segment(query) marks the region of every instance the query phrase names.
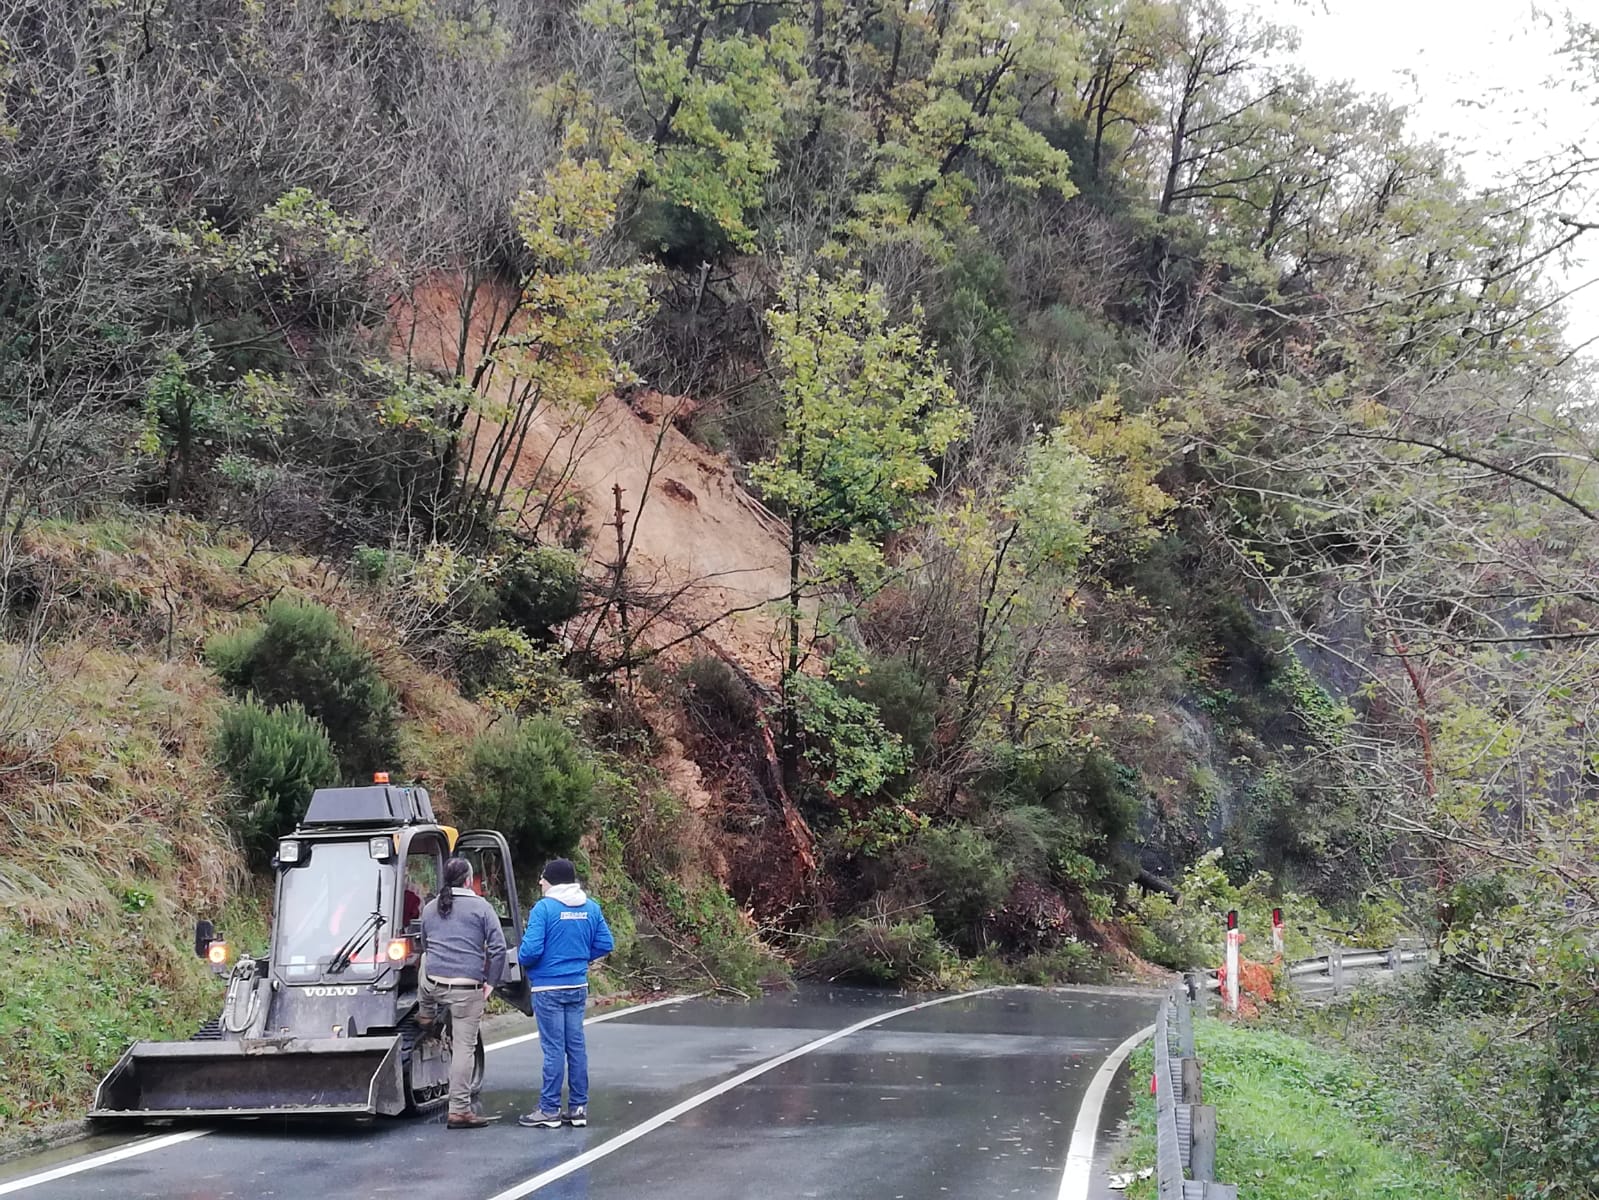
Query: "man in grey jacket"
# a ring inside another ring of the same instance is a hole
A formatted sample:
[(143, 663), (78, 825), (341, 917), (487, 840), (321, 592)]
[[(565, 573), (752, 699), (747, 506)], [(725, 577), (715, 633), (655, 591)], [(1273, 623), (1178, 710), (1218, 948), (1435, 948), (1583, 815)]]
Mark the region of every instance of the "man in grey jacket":
[(426, 949), (421, 981), (418, 1020), (425, 1027), (431, 1026), (442, 1008), (451, 1013), (452, 1041), (447, 1129), (483, 1129), (490, 1123), (472, 1111), (471, 1080), (476, 1046), (487, 997), (501, 980), (507, 960), (507, 949), (499, 919), (492, 906), (470, 889), (471, 869), (468, 860), (455, 856), (446, 862), (440, 895), (426, 905), (421, 920)]

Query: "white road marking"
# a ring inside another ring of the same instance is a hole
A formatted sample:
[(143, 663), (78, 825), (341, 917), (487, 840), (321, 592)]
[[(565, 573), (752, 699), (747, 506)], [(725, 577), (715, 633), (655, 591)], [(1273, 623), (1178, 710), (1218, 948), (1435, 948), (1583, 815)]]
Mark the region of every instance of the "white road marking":
[(1057, 1200), (1087, 1200), (1092, 1176), (1095, 1146), (1103, 1103), (1114, 1075), (1136, 1046), (1153, 1035), (1154, 1029), (1153, 1024), (1132, 1035), (1114, 1049), (1099, 1068), (1084, 1095), (1072, 1136)]
[(138, 1141), (117, 1149), (6, 1183), (0, 1183), (0, 1195), (5, 1195), (145, 1154), (204, 1136), (211, 1130), (202, 1129), (181, 1132)]
[[(203, 1137), (217, 1131), (211, 1127), (184, 1131), (137, 1141), (116, 1149), (11, 1181), (0, 1183), (0, 1196), (10, 1194)], [(692, 999), (703, 993), (695, 993), (618, 1009), (587, 1019), (585, 1025), (603, 1022), (634, 1013)], [(501, 1049), (534, 1040), (538, 1036), (536, 1032), (485, 1045), (485, 1052)]]
[[(655, 1008), (688, 1001), (703, 995), (703, 993), (693, 993), (622, 1008), (589, 1018), (584, 1021), (585, 1026), (603, 1022)], [(484, 1047), (486, 1053), (536, 1040), (539, 1036), (536, 1031), (531, 1033), (517, 1036), (494, 1043), (486, 1043)]]
[(899, 1016), (934, 1006), (1002, 990), (998, 988), (984, 988), (933, 999), (870, 1017), (763, 1062), (679, 1103), (607, 1141), (544, 1172), (496, 1194), (490, 1200), (518, 1200), (607, 1156), (715, 1098), (770, 1071), (862, 1030)]

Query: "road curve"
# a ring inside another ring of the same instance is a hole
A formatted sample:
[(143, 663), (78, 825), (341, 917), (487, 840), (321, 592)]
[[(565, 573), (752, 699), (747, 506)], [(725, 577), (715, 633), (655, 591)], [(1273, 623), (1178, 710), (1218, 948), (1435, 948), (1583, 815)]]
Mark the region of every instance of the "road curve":
[[(961, 1193), (1056, 1200), (1084, 1091), (1112, 1048), (1147, 1023), (1153, 1000), (1141, 994), (1094, 989), (999, 989), (952, 998), (838, 988), (806, 987), (748, 1004), (693, 1000), (619, 1013), (589, 1029), (593, 1095), (588, 1129), (527, 1130), (514, 1123), (533, 1103), (541, 1053), (535, 1039), (501, 1044), (489, 1054), (482, 1108), (499, 1123), (476, 1133), (448, 1133), (441, 1114), (431, 1119), (345, 1122), (269, 1119), (154, 1132), (154, 1140), (103, 1141), (0, 1165), (0, 1194), (43, 1200), (96, 1197), (201, 1200), (407, 1196), (430, 1200), (507, 1200), (529, 1194), (544, 1200), (732, 1200), (828, 1197), (832, 1200), (913, 1200)], [(490, 1041), (525, 1038), (533, 1023), (497, 1027)], [(1099, 1123), (1109, 1124), (1122, 1107), (1114, 1095)]]

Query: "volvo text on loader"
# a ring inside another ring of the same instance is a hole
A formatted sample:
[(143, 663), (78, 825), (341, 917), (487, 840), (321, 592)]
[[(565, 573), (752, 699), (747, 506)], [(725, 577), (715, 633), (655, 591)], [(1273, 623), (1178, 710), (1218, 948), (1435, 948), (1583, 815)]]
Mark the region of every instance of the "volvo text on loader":
[[(185, 1042), (135, 1042), (99, 1086), (91, 1118), (171, 1118), (295, 1114), (403, 1114), (437, 1107), (446, 1102), (451, 1049), (448, 1035), (425, 1037), (416, 1020), (421, 946), (419, 918), (425, 901), (437, 892), (445, 860), (453, 852), (473, 863), (474, 884), (499, 913), (511, 954), (498, 995), (525, 1013), (531, 1013), (531, 995), (514, 957), (522, 918), (506, 840), (496, 831), (457, 832), (436, 822), (426, 790), (389, 785), (382, 774), (375, 785), (317, 790), (297, 830), (280, 841), (275, 861), (275, 915), (268, 954), (241, 956), (230, 972), (222, 1014)], [(228, 950), (203, 921), (196, 930), (196, 952), (225, 964)], [(483, 1046), (478, 1042), (473, 1087), (482, 1082)]]

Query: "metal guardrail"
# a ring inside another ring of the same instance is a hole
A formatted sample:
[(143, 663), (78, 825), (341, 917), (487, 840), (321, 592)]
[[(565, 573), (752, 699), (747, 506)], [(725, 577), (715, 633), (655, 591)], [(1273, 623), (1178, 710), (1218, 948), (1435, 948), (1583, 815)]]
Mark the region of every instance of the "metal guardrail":
[[(1214, 1181), (1218, 1120), (1214, 1106), (1204, 1105), (1201, 1067), (1194, 1048), (1193, 1005), (1203, 1014), (1208, 992), (1220, 988), (1214, 972), (1193, 971), (1163, 996), (1156, 1016), (1154, 1039), (1156, 1114), (1156, 1176), (1158, 1200), (1238, 1200), (1238, 1186)], [(1431, 961), (1427, 951), (1403, 944), (1380, 950), (1339, 948), (1289, 964), (1283, 973), (1287, 980), (1324, 976), (1330, 979), (1335, 993), (1342, 987), (1345, 970), (1403, 970), (1407, 965)]]
[(1200, 1065), (1195, 1052), (1190, 995), (1191, 981), (1198, 982), (1197, 971), (1162, 997), (1156, 1020), (1154, 1041), (1156, 1112), (1156, 1175), (1158, 1200), (1237, 1200), (1237, 1187), (1214, 1181), (1217, 1122), (1214, 1107), (1203, 1104)]

